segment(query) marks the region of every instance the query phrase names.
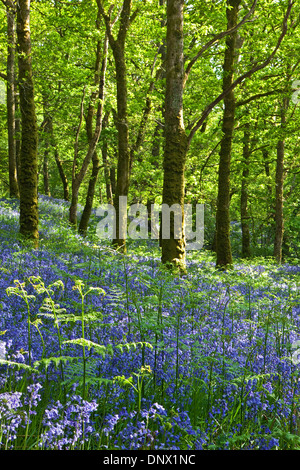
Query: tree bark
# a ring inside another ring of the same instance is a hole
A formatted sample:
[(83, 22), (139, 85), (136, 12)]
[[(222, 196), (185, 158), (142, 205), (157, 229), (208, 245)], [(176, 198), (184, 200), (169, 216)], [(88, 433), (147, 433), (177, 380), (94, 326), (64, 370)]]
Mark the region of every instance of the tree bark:
[[(100, 168), (100, 162), (96, 148), (95, 149), (92, 158), (92, 172), (89, 183), (85, 206), (81, 218), (79, 226), (79, 233), (85, 237), (87, 232), (92, 209), (96, 185)], [(95, 85), (99, 85), (98, 98), (102, 108), (103, 108), (104, 97), (105, 77), (107, 62), (108, 39), (106, 34), (104, 42), (101, 67), (100, 68), (101, 49), (100, 41), (98, 42), (97, 49), (95, 71)], [(91, 142), (93, 135), (93, 123), (95, 100), (96, 96), (92, 96), (88, 112), (86, 124), (86, 129), (89, 143)], [(99, 19), (98, 19), (97, 27), (100, 28)], [(101, 127), (103, 123), (101, 117)]]
[[(78, 198), (80, 186), (82, 181), (79, 180), (79, 174), (77, 173), (78, 153), (78, 142), (84, 114), (84, 107), (85, 89), (85, 85), (84, 87), (80, 107), (79, 123), (77, 127), (74, 145), (74, 154), (72, 170), (72, 179), (71, 188), (72, 186), (71, 202), (69, 210), (69, 223), (75, 230), (77, 227), (77, 216)], [(83, 175), (82, 180), (86, 173), (89, 163), (92, 156), (91, 154), (89, 161), (85, 160), (83, 164), (81, 169)]]
[(270, 171), (269, 158), (269, 154), (268, 150), (263, 150), (262, 154), (263, 158), (265, 172), (267, 180), (266, 184), (267, 190), (268, 204), (270, 205), (272, 202), (272, 186), (270, 182)]
[(166, 50), (166, 81), (165, 104), (165, 146), (163, 168), (164, 172), (163, 191), (162, 202), (170, 208), (174, 204), (180, 205), (182, 216), (181, 231), (176, 234), (174, 223), (174, 214), (170, 213), (170, 233), (169, 238), (162, 237), (161, 243), (162, 253), (162, 263), (179, 267), (180, 271), (184, 272), (186, 268), (185, 259), (184, 216), (184, 189), (185, 183), (184, 176), (187, 148), (187, 136), (184, 128), (183, 115), (183, 90), (184, 70), (183, 66), (184, 62), (183, 51), (183, 12), (184, 0), (167, 0), (167, 27)]
[(19, 0), (17, 3), (17, 26), (18, 48), (19, 84), (22, 132), (20, 156), (20, 232), (23, 237), (32, 240), (34, 247), (38, 248), (38, 241), (39, 237), (38, 226), (39, 219), (38, 214), (38, 193), (37, 180), (38, 166), (37, 153), (38, 133), (34, 97), (34, 86), (32, 76), (30, 25), (30, 0)]
[(65, 201), (69, 201), (70, 200), (69, 189), (69, 185), (68, 180), (63, 167), (63, 164), (59, 156), (58, 151), (56, 146), (54, 150), (54, 155), (57, 166), (60, 176), (63, 186), (63, 198)]
[(72, 179), (72, 190), (71, 203), (69, 211), (69, 221), (71, 225), (75, 228), (77, 227), (77, 211), (79, 191), (80, 187), (88, 168), (89, 164), (92, 159), (101, 133), (102, 125), (102, 113), (103, 103), (101, 99), (98, 105), (95, 129), (86, 154), (79, 172), (78, 173), (74, 172)]
[(15, 105), (15, 46), (16, 48), (15, 39), (15, 15), (16, 13), (14, 5), (7, 5), (7, 29), (8, 45), (7, 68), (7, 114), (8, 136), (8, 146), (9, 168), (9, 190), (11, 198), (19, 198), (19, 190), (17, 170), (16, 149), (16, 136)]
[[(235, 99), (233, 89), (224, 97), (224, 105), (222, 129), (223, 136), (221, 142), (218, 177), (218, 199), (217, 204), (216, 227), (217, 258), (216, 263), (217, 267), (225, 268), (232, 264), (232, 256), (230, 238), (230, 216), (229, 212), (230, 200), (230, 172), (231, 154), (235, 112)], [(223, 92), (229, 88), (233, 82), (235, 53), (236, 47), (236, 31), (226, 37), (226, 44), (223, 69)], [(237, 24), (238, 11), (241, 0), (227, 0), (227, 8), (226, 12), (227, 20), (227, 29), (234, 28)]]
[(48, 163), (49, 153), (49, 144), (50, 143), (46, 142), (46, 148), (44, 152), (43, 165), (43, 176), (44, 194), (47, 196), (51, 196), (49, 178), (49, 167)]
[(118, 151), (117, 178), (114, 202), (116, 214), (116, 236), (112, 244), (118, 249), (126, 253), (126, 228), (123, 221), (120, 220), (120, 214), (119, 197), (128, 197), (130, 170), (129, 166), (130, 162), (129, 137), (127, 109), (127, 83), (126, 72), (125, 43), (126, 37), (130, 24), (131, 0), (124, 0), (120, 18), (120, 24), (117, 39), (113, 38), (110, 16), (105, 13), (101, 0), (97, 0), (98, 6), (105, 21), (110, 46), (112, 50), (114, 58), (116, 74), (117, 94), (117, 113), (116, 120), (118, 135)]
[(242, 239), (242, 258), (251, 258), (250, 240), (249, 217), (250, 219), (248, 208), (248, 190), (249, 168), (250, 149), (249, 147), (250, 137), (249, 128), (249, 124), (247, 123), (244, 133), (243, 152), (243, 167), (242, 171), (241, 194), (241, 217)]
[(93, 205), (96, 183), (97, 183), (98, 175), (100, 167), (98, 154), (96, 149), (92, 158), (92, 171), (89, 182), (87, 194), (85, 204), (80, 221), (78, 231), (80, 235), (84, 237), (87, 235), (88, 225), (90, 218)]
[(18, 87), (16, 80), (15, 83), (15, 144), (16, 160), (17, 178), (18, 184), (19, 186), (20, 176), (20, 163), (21, 141), (21, 120), (20, 103)]
[[(275, 226), (274, 249), (274, 256), (277, 262), (277, 263), (281, 264), (282, 260), (282, 249), (284, 229), (283, 206), (283, 195), (284, 173), (284, 167), (285, 145), (284, 136), (282, 135), (277, 144), (276, 174), (275, 179)], [(284, 97), (281, 109), (281, 130), (283, 135), (286, 123), (286, 112), (288, 105), (288, 100)]]
[[(108, 204), (113, 204), (113, 194), (111, 178), (111, 174), (112, 170), (109, 165), (108, 158), (108, 145), (106, 140), (104, 139), (102, 146), (101, 153), (102, 151), (102, 158), (104, 170), (105, 183), (106, 187), (106, 200)], [(107, 127), (108, 125), (109, 117), (109, 113), (107, 112), (104, 117), (103, 122), (103, 129)]]

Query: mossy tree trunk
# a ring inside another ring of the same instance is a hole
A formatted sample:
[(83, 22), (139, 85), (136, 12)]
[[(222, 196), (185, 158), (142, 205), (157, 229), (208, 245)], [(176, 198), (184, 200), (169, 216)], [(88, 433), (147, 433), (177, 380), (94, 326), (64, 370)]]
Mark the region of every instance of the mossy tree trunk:
[(34, 97), (34, 88), (32, 76), (31, 50), (30, 27), (30, 0), (19, 0), (17, 3), (17, 27), (18, 49), (19, 85), (22, 135), (21, 136), (20, 163), (20, 233), (24, 238), (32, 240), (37, 249), (39, 236), (38, 225), (39, 220), (38, 213), (38, 189), (37, 184), (38, 162), (37, 155), (38, 133)]
[(8, 136), (8, 146), (9, 168), (9, 190), (11, 198), (19, 198), (19, 189), (17, 173), (16, 144), (16, 139), (15, 96), (15, 46), (16, 48), (15, 39), (15, 19), (16, 11), (13, 2), (8, 2), (6, 10), (7, 14), (7, 34), (8, 44), (7, 67), (7, 114)]
[(170, 234), (169, 238), (162, 238), (161, 242), (162, 254), (162, 263), (177, 266), (181, 271), (185, 271), (185, 257), (184, 218), (184, 193), (185, 181), (184, 176), (187, 148), (187, 136), (184, 128), (183, 115), (183, 88), (184, 70), (183, 66), (184, 62), (183, 51), (183, 14), (184, 0), (167, 0), (167, 26), (166, 49), (166, 81), (165, 104), (165, 144), (163, 168), (164, 172), (163, 191), (162, 202), (170, 208), (174, 204), (178, 204), (181, 208), (182, 215), (181, 234), (174, 231), (174, 215), (171, 211), (170, 224)]
[[(230, 202), (230, 169), (233, 131), (234, 127), (235, 109), (235, 102), (234, 91), (232, 90), (224, 97), (224, 106), (222, 128), (223, 138), (222, 136), (219, 158), (218, 185), (218, 194), (216, 224), (216, 249), (217, 257), (216, 264), (218, 267), (225, 268), (232, 264), (232, 256), (230, 238), (230, 216), (229, 212)], [(226, 44), (223, 68), (223, 91), (227, 90), (233, 82), (236, 41), (237, 31), (226, 37)], [(227, 29), (233, 28), (237, 25), (238, 11), (241, 0), (227, 0), (227, 7), (226, 11), (227, 21)]]

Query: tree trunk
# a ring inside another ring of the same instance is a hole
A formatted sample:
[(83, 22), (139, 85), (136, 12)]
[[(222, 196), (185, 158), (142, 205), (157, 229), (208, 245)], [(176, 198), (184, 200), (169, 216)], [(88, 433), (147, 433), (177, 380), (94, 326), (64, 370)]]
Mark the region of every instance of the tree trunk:
[(87, 235), (88, 225), (90, 218), (93, 205), (96, 183), (97, 183), (98, 175), (100, 167), (99, 162), (99, 158), (96, 150), (92, 158), (92, 171), (91, 176), (89, 182), (87, 194), (85, 204), (80, 221), (78, 230), (79, 234), (84, 237)]
[[(104, 170), (105, 183), (106, 187), (106, 200), (108, 204), (113, 204), (113, 194), (111, 176), (112, 169), (109, 167), (108, 156), (108, 145), (106, 140), (104, 139), (102, 146), (101, 153), (102, 151), (102, 158)], [(106, 113), (103, 120), (103, 129), (107, 127), (109, 118), (109, 113)]]
[(69, 211), (69, 221), (71, 225), (75, 228), (77, 227), (77, 214), (78, 198), (80, 187), (88, 168), (89, 164), (92, 159), (101, 133), (102, 125), (102, 114), (103, 102), (101, 99), (98, 104), (97, 115), (96, 120), (95, 129), (86, 154), (79, 172), (77, 173), (73, 172), (72, 183), (72, 192), (71, 203)]
[(45, 149), (43, 166), (44, 188), (44, 194), (51, 196), (50, 191), (48, 168), (48, 164), (49, 148), (53, 148), (51, 149), (54, 150), (54, 156), (55, 160), (59, 173), (63, 186), (63, 196), (64, 200), (69, 201), (69, 189), (68, 180), (64, 170), (62, 162), (59, 157), (58, 151), (54, 136), (52, 115), (49, 112), (47, 102), (44, 98), (44, 121), (43, 125), (45, 140)]
[(65, 201), (69, 201), (70, 200), (69, 189), (69, 185), (67, 177), (64, 170), (63, 165), (58, 153), (57, 147), (55, 147), (54, 151), (54, 155), (55, 159), (58, 169), (63, 186), (63, 198)]
[(49, 150), (49, 144), (50, 143), (46, 142), (46, 148), (44, 152), (43, 165), (43, 176), (44, 194), (47, 196), (51, 196), (49, 180), (49, 168), (48, 164)]
[[(282, 135), (277, 144), (276, 176), (275, 177), (275, 227), (274, 250), (274, 256), (279, 265), (282, 261), (282, 249), (284, 229), (283, 208), (283, 194), (284, 172), (284, 159), (285, 147), (284, 136)], [(288, 102), (285, 97), (281, 109), (281, 130), (283, 133), (286, 123), (286, 110), (288, 106)]]
[(272, 202), (272, 186), (270, 182), (270, 167), (268, 159), (269, 159), (269, 154), (268, 150), (264, 150), (262, 153), (264, 164), (265, 173), (267, 178), (266, 187), (267, 185), (267, 190), (268, 204), (271, 204)]
[[(86, 200), (79, 226), (79, 232), (82, 236), (86, 236), (89, 222), (93, 205), (96, 184), (97, 182), (100, 166), (98, 154), (96, 148), (95, 149), (92, 158), (92, 173), (90, 178)], [(101, 70), (100, 69), (100, 62), (101, 54), (100, 41), (98, 44), (97, 49), (95, 71), (95, 85), (99, 84), (98, 98), (103, 108), (105, 80), (105, 77), (107, 62), (108, 39), (105, 35), (102, 59)], [(88, 140), (90, 143), (93, 135), (94, 102), (97, 95), (93, 95), (90, 103), (87, 117), (86, 126)], [(100, 27), (99, 21), (97, 26)]]
[(124, 49), (123, 45), (119, 45), (114, 48), (114, 54), (116, 70), (117, 88), (117, 119), (118, 141), (118, 151), (117, 178), (114, 204), (116, 211), (116, 237), (113, 241), (113, 244), (117, 247), (122, 247), (123, 251), (126, 251), (126, 237), (125, 228), (122, 223), (119, 223), (120, 212), (119, 207), (119, 197), (128, 196), (129, 184), (129, 160), (130, 156), (129, 147), (129, 137), (127, 111), (127, 90), (126, 69)]
[[(95, 77), (94, 84), (100, 83), (99, 84), (98, 92), (93, 92), (91, 95), (91, 99), (89, 107), (89, 113), (91, 113), (93, 118), (94, 112), (95, 99), (99, 98), (96, 115), (96, 121), (94, 131), (90, 130), (90, 136), (88, 137), (89, 147), (80, 169), (79, 172), (76, 173), (77, 163), (78, 140), (83, 114), (84, 92), (81, 104), (80, 119), (75, 142), (74, 160), (73, 164), (72, 179), (72, 192), (71, 203), (69, 211), (69, 223), (75, 228), (77, 228), (77, 210), (79, 190), (82, 182), (86, 174), (90, 161), (94, 158), (94, 154), (99, 140), (102, 128), (102, 118), (104, 95), (104, 82), (106, 67), (106, 59), (108, 43), (107, 37), (105, 36), (103, 52), (102, 71), (101, 70), (102, 76), (99, 75), (101, 53), (100, 42), (98, 42), (97, 47), (95, 67)], [(100, 27), (100, 7), (98, 4), (98, 13), (96, 25), (98, 31)]]
[(34, 88), (32, 76), (31, 51), (30, 28), (30, 0), (19, 0), (17, 3), (17, 26), (18, 48), (19, 84), (22, 133), (20, 156), (20, 232), (22, 236), (33, 241), (34, 247), (38, 247), (39, 232), (38, 231), (38, 197), (37, 178), (38, 168), (37, 153), (38, 133), (35, 108), (34, 95)]
[(18, 184), (19, 186), (20, 174), (20, 162), (21, 142), (21, 123), (20, 102), (19, 97), (18, 86), (16, 82), (15, 83), (15, 144), (16, 160), (17, 178)]
[[(177, 234), (174, 226), (175, 216), (171, 211), (170, 218), (170, 233), (168, 239), (162, 235), (161, 245), (162, 249), (162, 262), (165, 264), (178, 266), (179, 270), (184, 272), (186, 268), (185, 261), (184, 214), (184, 176), (187, 147), (187, 138), (184, 127), (183, 116), (183, 87), (184, 71), (183, 66), (184, 62), (183, 51), (183, 12), (184, 0), (167, 0), (167, 27), (166, 50), (166, 81), (165, 104), (165, 145), (163, 169), (164, 171), (163, 194), (162, 202), (170, 208), (174, 204), (180, 205), (182, 217), (181, 227), (176, 227), (180, 230)], [(164, 221), (162, 218), (162, 226)]]
[(19, 198), (19, 191), (17, 170), (16, 149), (16, 133), (15, 110), (15, 10), (13, 5), (11, 6), (7, 6), (7, 27), (8, 45), (7, 68), (7, 114), (8, 136), (8, 146), (9, 168), (9, 190), (11, 198)]
[(128, 29), (130, 24), (131, 0), (124, 0), (120, 18), (120, 24), (117, 39), (112, 36), (112, 25), (110, 20), (110, 16), (105, 13), (101, 0), (97, 0), (98, 7), (105, 21), (109, 43), (113, 53), (116, 73), (117, 95), (117, 111), (116, 122), (118, 134), (118, 151), (117, 178), (114, 202), (116, 217), (116, 235), (112, 245), (126, 253), (126, 233), (127, 227), (124, 219), (121, 220), (121, 213), (119, 204), (120, 197), (128, 197), (130, 170), (129, 166), (130, 162), (129, 139), (127, 108), (127, 85), (126, 70), (125, 47), (125, 42)]
[(112, 195), (113, 199), (115, 197), (116, 187), (116, 170), (114, 164), (110, 169), (110, 179)]
[[(80, 107), (79, 123), (77, 127), (74, 145), (74, 154), (72, 170), (72, 181), (71, 185), (72, 191), (71, 201), (69, 209), (69, 223), (75, 230), (77, 227), (77, 217), (78, 197), (81, 181), (79, 180), (79, 176), (77, 172), (78, 148), (78, 142), (84, 114), (84, 107), (85, 89), (85, 85), (84, 87)], [(82, 166), (82, 173), (83, 175), (82, 180), (86, 173), (90, 160), (85, 162), (85, 167)]]
[[(235, 99), (233, 90), (224, 97), (224, 105), (222, 129), (223, 136), (221, 142), (218, 178), (218, 198), (217, 205), (216, 226), (217, 258), (216, 265), (223, 269), (232, 264), (232, 256), (230, 238), (230, 216), (229, 212), (230, 202), (230, 173), (231, 153), (235, 111)], [(237, 32), (227, 36), (223, 69), (223, 92), (233, 83), (235, 51), (236, 49), (236, 38)], [(227, 0), (227, 8), (226, 12), (227, 20), (227, 30), (235, 27), (237, 23), (238, 10), (241, 0)]]
[(49, 148), (51, 143), (52, 137), (52, 132), (51, 116), (49, 116), (47, 110), (48, 106), (47, 105), (47, 101), (44, 96), (43, 102), (44, 101), (43, 105), (44, 111), (44, 120), (42, 125), (44, 146), (43, 164), (42, 168), (43, 176), (43, 193), (47, 196), (51, 196), (49, 180), (49, 167), (48, 163), (49, 155)]
[(247, 123), (244, 133), (243, 154), (243, 167), (242, 172), (241, 195), (241, 217), (242, 239), (242, 258), (251, 258), (250, 237), (249, 220), (250, 218), (248, 210), (248, 189), (249, 167), (249, 163), (250, 151), (249, 147), (250, 137), (249, 128), (249, 124)]

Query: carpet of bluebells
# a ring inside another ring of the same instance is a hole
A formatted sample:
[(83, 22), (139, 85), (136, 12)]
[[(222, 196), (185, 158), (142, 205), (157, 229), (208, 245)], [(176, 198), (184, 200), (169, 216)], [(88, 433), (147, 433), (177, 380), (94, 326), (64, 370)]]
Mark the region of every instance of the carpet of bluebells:
[(300, 367), (298, 363), (300, 298), (300, 268), (296, 262), (279, 266), (262, 259), (245, 263), (237, 260), (233, 269), (227, 272), (215, 270), (213, 257), (209, 252), (189, 253), (187, 274), (181, 277), (161, 267), (158, 249), (154, 241), (129, 243), (128, 256), (115, 253), (108, 244), (102, 243), (94, 237), (97, 220), (93, 219), (88, 235), (84, 240), (67, 226), (68, 204), (62, 201), (40, 196), (40, 249), (34, 250), (24, 247), (18, 237), (18, 205), (16, 201), (0, 200), (0, 277), (0, 449), (82, 450), (127, 449), (211, 450), (218, 449), (247, 450), (300, 449)]

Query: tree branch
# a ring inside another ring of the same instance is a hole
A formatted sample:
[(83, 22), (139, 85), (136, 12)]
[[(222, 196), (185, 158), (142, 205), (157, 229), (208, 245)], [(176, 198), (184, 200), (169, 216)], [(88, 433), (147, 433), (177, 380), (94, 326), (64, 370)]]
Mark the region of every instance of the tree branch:
[(80, 107), (80, 111), (79, 122), (76, 132), (74, 147), (74, 157), (72, 171), (72, 180), (74, 181), (76, 178), (77, 156), (78, 158), (78, 144), (79, 136), (83, 119), (84, 107), (84, 102), (86, 86), (84, 86)]
[(124, 0), (123, 2), (123, 6), (120, 19), (120, 24), (117, 41), (122, 44), (124, 44), (127, 31), (130, 24), (130, 18), (131, 0)]
[(280, 46), (287, 31), (287, 21), (290, 15), (294, 2), (293, 0), (289, 0), (287, 10), (283, 22), (282, 27), (282, 31), (280, 35), (276, 45), (272, 52), (265, 61), (260, 64), (256, 64), (249, 70), (240, 76), (225, 90), (212, 102), (207, 106), (203, 112), (201, 117), (192, 129), (188, 137), (188, 147), (190, 144), (192, 139), (196, 132), (202, 125), (212, 110), (219, 102), (223, 100), (225, 96), (233, 90), (238, 85), (258, 71), (264, 68), (271, 62)]
[(107, 35), (109, 39), (109, 42), (112, 48), (113, 48), (116, 42), (115, 38), (113, 36), (112, 31), (112, 27), (110, 19), (110, 14), (106, 14), (102, 4), (102, 0), (97, 0), (97, 3), (98, 9), (100, 12), (104, 20), (106, 28)]
[(283, 91), (283, 89), (276, 89), (271, 91), (257, 94), (252, 96), (245, 100), (237, 102), (236, 105), (236, 107), (242, 106), (247, 104), (250, 103), (250, 102), (260, 98), (263, 97), (278, 93), (282, 93)]
[(222, 32), (216, 35), (202, 47), (196, 55), (191, 60), (188, 64), (185, 71), (184, 84), (185, 85), (192, 67), (201, 55), (212, 45), (216, 42), (224, 37), (233, 33), (238, 29), (244, 24), (245, 24), (254, 11), (257, 3), (257, 0), (255, 0), (251, 7), (249, 11), (244, 17), (237, 25), (232, 28)]

